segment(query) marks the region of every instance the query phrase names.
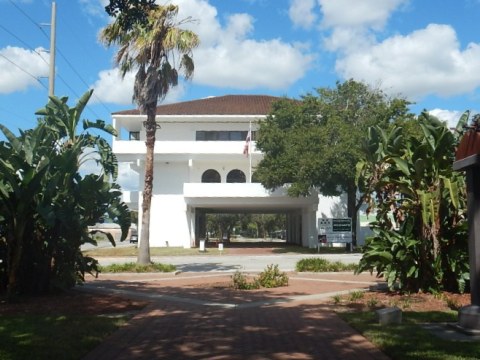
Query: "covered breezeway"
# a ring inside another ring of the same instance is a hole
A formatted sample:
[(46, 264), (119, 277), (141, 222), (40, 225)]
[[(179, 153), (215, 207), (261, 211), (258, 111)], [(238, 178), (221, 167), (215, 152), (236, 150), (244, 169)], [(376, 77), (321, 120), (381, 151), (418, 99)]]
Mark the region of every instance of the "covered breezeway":
[(285, 214), (285, 241), (287, 244), (308, 247), (315, 247), (317, 239), (316, 214), (318, 206), (318, 196), (303, 197), (293, 198), (286, 195), (282, 196), (256, 197), (216, 197), (213, 195), (209, 197), (184, 197), (189, 209), (190, 218), (191, 240), (191, 245), (195, 247), (199, 247), (200, 241), (207, 239), (207, 214)]
[[(268, 242), (284, 243), (294, 245), (302, 245), (302, 217), (300, 209), (279, 209), (274, 211), (270, 209), (243, 209), (235, 210), (223, 208), (195, 208), (195, 245), (199, 246), (200, 239), (212, 242), (226, 242), (234, 244)], [(238, 215), (237, 222), (246, 222), (242, 219), (248, 218), (248, 215), (280, 215), (282, 226), (278, 228), (275, 234), (265, 229), (261, 233), (256, 236), (252, 235), (244, 235), (241, 231), (229, 228), (212, 235), (212, 223), (218, 220), (215, 216), (220, 216), (220, 220), (225, 214), (228, 219), (228, 215)], [(209, 214), (215, 217), (211, 217), (209, 222)]]

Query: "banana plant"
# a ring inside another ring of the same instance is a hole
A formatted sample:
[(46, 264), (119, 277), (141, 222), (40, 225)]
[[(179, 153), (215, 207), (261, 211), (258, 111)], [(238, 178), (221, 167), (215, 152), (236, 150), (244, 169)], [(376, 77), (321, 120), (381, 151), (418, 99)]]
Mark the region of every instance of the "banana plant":
[[(87, 226), (94, 224), (107, 214), (121, 225), (122, 235), (121, 240), (125, 239), (130, 225), (130, 214), (128, 208), (121, 200), (121, 190), (115, 182), (117, 174), (117, 161), (105, 139), (91, 134), (90, 129), (102, 130), (108, 134), (114, 134), (113, 128), (101, 121), (91, 122), (85, 119), (81, 130), (81, 114), (91, 95), (90, 91), (81, 97), (76, 106), (68, 107), (67, 98), (51, 97), (46, 107), (36, 113), (41, 116), (35, 129), (20, 132), (20, 136), (16, 136), (4, 126), (0, 127), (7, 140), (0, 143), (0, 240), (6, 250), (5, 267), (7, 289), (10, 298), (18, 294), (47, 292), (53, 288), (68, 288), (83, 280), (85, 272), (96, 272), (96, 260), (83, 256), (80, 250), (81, 245), (88, 242), (96, 243)], [(81, 174), (80, 169), (88, 154), (97, 153), (96, 158), (101, 169), (99, 174)]]
[[(379, 271), (388, 275), (389, 284), (396, 282), (407, 290), (420, 289), (427, 290), (438, 289), (446, 286), (452, 288), (450, 280), (454, 276), (457, 280), (457, 290), (464, 287), (466, 267), (453, 264), (454, 258), (445, 254), (466, 251), (466, 239), (462, 227), (465, 220), (466, 195), (463, 177), (452, 171), (455, 147), (462, 132), (463, 126), (468, 120), (468, 113), (463, 114), (456, 129), (452, 132), (442, 122), (424, 112), (418, 119), (421, 131), (421, 136), (404, 137), (400, 128), (394, 127), (388, 131), (374, 128), (369, 130), (362, 160), (357, 166), (357, 182), (366, 193), (369, 209), (375, 210), (377, 217), (375, 224), (376, 234), (366, 246), (361, 268)], [(402, 243), (405, 250), (397, 254), (389, 239), (396, 239), (396, 244)], [(403, 266), (407, 252), (412, 259), (415, 269), (410, 266), (406, 270)], [(386, 251), (390, 253), (392, 260), (377, 255)], [(404, 261), (396, 261), (400, 254)], [(427, 277), (430, 281), (424, 281)]]

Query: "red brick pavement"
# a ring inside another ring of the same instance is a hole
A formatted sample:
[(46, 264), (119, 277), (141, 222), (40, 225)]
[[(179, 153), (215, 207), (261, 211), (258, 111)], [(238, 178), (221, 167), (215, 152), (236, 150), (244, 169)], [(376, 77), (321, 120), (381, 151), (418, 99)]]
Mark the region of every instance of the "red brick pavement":
[(228, 287), (230, 276), (225, 274), (210, 275), (202, 274), (158, 275), (131, 274), (106, 276), (88, 283), (86, 287), (88, 291), (122, 291), (124, 296), (145, 297), (151, 300), (150, 305), (88, 355), (84, 360), (101, 359), (203, 359), (221, 360), (300, 359), (343, 359), (348, 360), (389, 359), (338, 317), (325, 303), (325, 297), (330, 298), (333, 292), (369, 287), (367, 283), (377, 281), (368, 275), (354, 276), (350, 274), (290, 274), (290, 286), (281, 288), (251, 291), (234, 291)]

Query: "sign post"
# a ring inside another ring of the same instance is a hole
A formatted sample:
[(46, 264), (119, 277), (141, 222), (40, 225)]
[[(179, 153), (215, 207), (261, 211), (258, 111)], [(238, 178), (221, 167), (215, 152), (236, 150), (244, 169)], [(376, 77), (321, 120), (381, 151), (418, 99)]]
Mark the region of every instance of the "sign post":
[(352, 249), (351, 248), (352, 238), (352, 218), (319, 218), (318, 221), (319, 235), (324, 236), (327, 243), (345, 243), (348, 250)]

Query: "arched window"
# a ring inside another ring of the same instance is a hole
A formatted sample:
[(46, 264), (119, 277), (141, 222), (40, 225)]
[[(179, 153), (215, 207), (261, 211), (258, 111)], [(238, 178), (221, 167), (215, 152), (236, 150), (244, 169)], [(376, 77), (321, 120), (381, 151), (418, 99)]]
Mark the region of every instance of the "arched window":
[(227, 176), (227, 183), (245, 183), (246, 181), (246, 177), (243, 171), (236, 169), (231, 171), (230, 171)]
[(215, 170), (211, 169), (207, 170), (202, 174), (201, 182), (204, 183), (220, 183), (221, 181), (221, 177), (219, 173)]

